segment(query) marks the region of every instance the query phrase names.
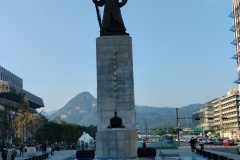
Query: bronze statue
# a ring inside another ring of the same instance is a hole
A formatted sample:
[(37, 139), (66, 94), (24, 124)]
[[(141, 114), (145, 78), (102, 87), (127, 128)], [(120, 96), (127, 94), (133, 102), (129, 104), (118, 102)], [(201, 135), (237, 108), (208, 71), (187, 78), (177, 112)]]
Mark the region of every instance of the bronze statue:
[[(120, 0), (104, 0), (96, 1), (98, 0), (93, 0), (93, 2), (96, 6), (97, 14), (98, 14), (98, 18), (100, 29), (101, 36), (116, 35), (128, 35), (130, 34), (126, 33), (126, 29), (122, 18), (120, 8), (126, 4), (127, 2), (127, 0), (122, 0), (121, 4), (119, 1)], [(99, 14), (98, 6), (102, 6), (105, 5), (104, 10), (103, 20), (101, 24), (101, 18)]]

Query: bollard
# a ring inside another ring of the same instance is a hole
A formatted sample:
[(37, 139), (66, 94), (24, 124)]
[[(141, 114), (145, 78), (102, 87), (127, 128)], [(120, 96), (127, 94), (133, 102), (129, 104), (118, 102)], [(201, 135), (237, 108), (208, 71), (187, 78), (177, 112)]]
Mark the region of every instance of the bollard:
[(204, 155), (203, 154), (202, 150), (199, 151), (200, 155)]
[(196, 148), (196, 153), (199, 154), (201, 153), (199, 151), (201, 150), (197, 149)]
[(213, 159), (213, 156), (211, 152), (207, 152), (207, 155), (208, 159)]
[(218, 160), (219, 155), (218, 157), (218, 155), (213, 153), (213, 158), (214, 160)]
[(206, 151), (202, 151), (203, 156), (206, 157), (207, 157)]
[(228, 160), (228, 158), (224, 156), (220, 155), (219, 158), (221, 160)]

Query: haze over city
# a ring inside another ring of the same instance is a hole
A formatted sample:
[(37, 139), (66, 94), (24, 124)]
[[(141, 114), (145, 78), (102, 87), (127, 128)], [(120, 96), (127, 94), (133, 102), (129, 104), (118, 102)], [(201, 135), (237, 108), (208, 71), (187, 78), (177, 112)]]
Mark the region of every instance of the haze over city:
[[(232, 0), (221, 1), (217, 0), (203, 0), (199, 1), (187, 0), (181, 1), (177, 0), (129, 1), (126, 6), (122, 8), (122, 15), (127, 31), (133, 39), (133, 58), (135, 93), (135, 104), (140, 105), (146, 105), (158, 107), (178, 107), (194, 103), (204, 103), (215, 98), (225, 95), (228, 90), (237, 86), (233, 81), (237, 80), (237, 72), (236, 61), (230, 58), (235, 54), (235, 47), (229, 43), (234, 39), (234, 33), (228, 30), (233, 26), (233, 19), (228, 17), (232, 9)], [(65, 1), (53, 0), (49, 1), (45, 0), (28, 1), (24, 0), (12, 0), (10, 1), (0, 1), (0, 57), (2, 66), (23, 79), (23, 88), (42, 98), (45, 105), (44, 111), (56, 110), (64, 106), (68, 101), (79, 93), (87, 91), (96, 97), (97, 84), (96, 73), (96, 39), (99, 35), (99, 28), (94, 4), (89, 0), (77, 0)]]

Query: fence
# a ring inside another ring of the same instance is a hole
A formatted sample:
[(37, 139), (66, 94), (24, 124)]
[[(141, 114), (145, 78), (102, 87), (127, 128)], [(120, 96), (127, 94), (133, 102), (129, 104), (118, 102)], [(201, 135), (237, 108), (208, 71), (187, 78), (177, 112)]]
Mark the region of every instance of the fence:
[[(145, 143), (148, 144), (145, 146), (158, 149), (178, 149), (178, 142), (172, 141), (153, 141)], [(144, 142), (138, 142), (138, 147), (142, 147), (142, 143)]]

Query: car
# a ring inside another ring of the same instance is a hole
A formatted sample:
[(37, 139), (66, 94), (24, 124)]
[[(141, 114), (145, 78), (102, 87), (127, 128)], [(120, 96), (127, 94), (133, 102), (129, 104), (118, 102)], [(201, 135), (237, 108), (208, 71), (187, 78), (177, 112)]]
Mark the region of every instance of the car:
[(207, 144), (214, 144), (214, 141), (216, 140), (212, 139), (207, 139)]
[(215, 145), (223, 145), (223, 139), (215, 139), (214, 144)]
[(223, 141), (223, 145), (228, 146), (230, 146), (233, 145), (231, 146), (235, 145), (233, 141), (228, 139), (226, 139)]
[(207, 139), (203, 139), (201, 140), (205, 143), (203, 144), (207, 144), (207, 142), (208, 144)]
[(197, 138), (197, 142), (199, 143), (202, 139), (203, 138)]

